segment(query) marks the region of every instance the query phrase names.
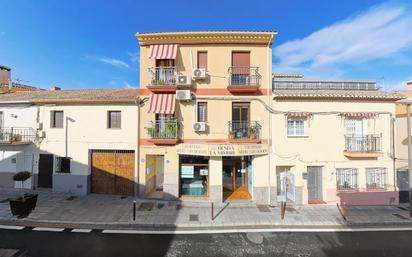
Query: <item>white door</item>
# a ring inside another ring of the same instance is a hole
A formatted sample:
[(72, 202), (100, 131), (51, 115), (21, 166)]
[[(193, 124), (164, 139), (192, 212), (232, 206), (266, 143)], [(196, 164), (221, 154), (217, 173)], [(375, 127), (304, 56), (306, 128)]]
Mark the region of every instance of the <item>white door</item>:
[(367, 119), (346, 119), (346, 125), (347, 147), (349, 151), (362, 151), (367, 149), (365, 149), (367, 146), (365, 137), (367, 133), (368, 127)]

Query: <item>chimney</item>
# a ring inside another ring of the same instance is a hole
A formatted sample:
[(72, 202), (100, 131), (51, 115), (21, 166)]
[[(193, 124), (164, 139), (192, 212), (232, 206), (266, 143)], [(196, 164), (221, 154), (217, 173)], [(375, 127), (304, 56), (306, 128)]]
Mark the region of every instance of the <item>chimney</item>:
[(407, 87), (408, 91), (412, 91), (412, 81), (408, 81), (410, 82), (407, 82)]
[(60, 91), (61, 89), (61, 88), (57, 86), (53, 86), (48, 90), (53, 91)]
[(11, 69), (5, 66), (1, 65), (0, 66), (0, 86), (9, 85), (9, 81), (11, 80)]

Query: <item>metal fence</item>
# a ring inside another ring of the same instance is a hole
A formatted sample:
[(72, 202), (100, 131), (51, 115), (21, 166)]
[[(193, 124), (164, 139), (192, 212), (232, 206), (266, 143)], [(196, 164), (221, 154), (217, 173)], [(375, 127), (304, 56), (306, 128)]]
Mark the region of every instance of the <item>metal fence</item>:
[(229, 121), (229, 134), (232, 139), (259, 139), (260, 137), (261, 126), (259, 122), (257, 121), (253, 121), (249, 122), (245, 121)]
[(341, 81), (343, 82), (335, 81), (316, 81), (292, 80), (285, 80), (273, 79), (272, 83), (273, 89), (280, 89), (313, 90), (378, 90), (379, 88), (377, 87), (375, 82), (363, 81)]
[(258, 67), (237, 67), (231, 66), (233, 67), (229, 67), (228, 71), (229, 75), (229, 85), (236, 85), (255, 86), (259, 86), (261, 77), (259, 73)]
[(154, 139), (174, 139), (178, 137), (178, 125), (177, 121), (154, 121), (156, 122), (151, 122), (149, 127), (147, 129), (148, 136)]
[(336, 176), (337, 190), (354, 190), (358, 188), (358, 170), (355, 168), (345, 168), (341, 169), (336, 169)]
[(149, 68), (149, 72), (150, 80), (151, 85), (172, 85), (176, 84), (176, 68), (174, 67), (152, 67), (154, 68)]
[(2, 127), (4, 128), (0, 128), (0, 143), (28, 143), (33, 142), (36, 138), (36, 132), (33, 128), (25, 127), (12, 127), (6, 128)]
[(380, 135), (366, 135), (362, 136), (350, 135), (345, 135), (345, 151), (360, 152), (376, 152), (381, 151), (382, 139)]

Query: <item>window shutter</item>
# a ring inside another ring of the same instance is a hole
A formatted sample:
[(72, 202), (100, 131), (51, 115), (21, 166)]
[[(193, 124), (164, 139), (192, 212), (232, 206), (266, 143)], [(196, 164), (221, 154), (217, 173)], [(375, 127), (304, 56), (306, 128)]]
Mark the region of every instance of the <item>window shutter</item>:
[(198, 58), (197, 57), (198, 64), (198, 68), (203, 68), (207, 69), (207, 52), (198, 52), (197, 56)]

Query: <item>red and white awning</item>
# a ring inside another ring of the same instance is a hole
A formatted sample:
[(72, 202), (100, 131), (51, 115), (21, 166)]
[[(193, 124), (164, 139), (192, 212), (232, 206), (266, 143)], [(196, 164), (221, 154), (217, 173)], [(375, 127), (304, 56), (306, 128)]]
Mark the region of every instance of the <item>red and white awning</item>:
[(288, 112), (284, 115), (288, 117), (306, 118), (310, 118), (313, 114), (310, 112)]
[(178, 45), (174, 44), (169, 44), (171, 45), (150, 45), (148, 58), (151, 59), (176, 59)]
[(165, 114), (173, 114), (175, 110), (175, 94), (152, 94), (150, 95), (149, 104), (149, 108), (148, 113)]
[(352, 118), (367, 119), (374, 118), (376, 115), (376, 113), (366, 112), (343, 112), (345, 113), (340, 113), (340, 117), (341, 116), (345, 118)]

